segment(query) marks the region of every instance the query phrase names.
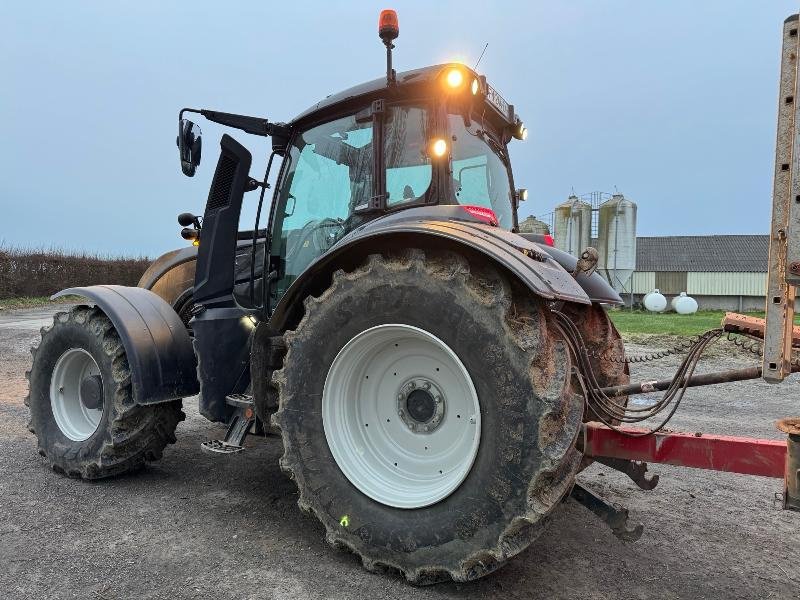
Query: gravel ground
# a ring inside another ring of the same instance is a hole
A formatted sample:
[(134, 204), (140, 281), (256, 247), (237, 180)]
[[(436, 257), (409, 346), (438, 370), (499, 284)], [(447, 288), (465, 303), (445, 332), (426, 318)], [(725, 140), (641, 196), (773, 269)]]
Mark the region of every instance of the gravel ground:
[[(579, 477), (584, 484), (615, 503), (631, 508), (632, 521), (645, 524), (644, 537), (633, 545), (619, 542), (602, 522), (573, 501), (565, 502), (540, 540), (496, 574), (471, 584), (447, 584), (413, 589), (398, 578), (365, 572), (354, 557), (326, 546), (321, 526), (297, 509), (295, 487), (278, 469), (279, 438), (250, 438), (242, 456), (215, 458), (199, 451), (200, 442), (225, 433), (199, 416), (192, 400), (185, 401), (187, 420), (178, 426), (178, 444), (167, 449), (163, 460), (134, 475), (89, 484), (54, 474), (36, 452), (34, 437), (26, 430), (27, 410), (22, 403), (27, 388), (23, 373), (30, 363), (29, 348), (55, 308), (0, 312), (0, 588), (5, 598), (298, 598), (664, 598), (800, 598), (800, 514), (782, 511), (776, 498), (783, 484), (778, 480), (653, 465), (650, 470), (662, 476), (656, 491), (641, 491), (620, 474), (594, 464)], [(779, 387), (756, 381), (690, 390), (672, 424), (675, 429), (781, 438), (773, 424), (780, 417), (800, 414), (796, 379)], [(745, 366), (752, 362), (734, 350), (719, 353), (703, 364), (704, 371)], [(634, 378), (654, 379), (675, 369), (677, 359), (634, 368)], [(636, 345), (629, 352), (646, 350)]]

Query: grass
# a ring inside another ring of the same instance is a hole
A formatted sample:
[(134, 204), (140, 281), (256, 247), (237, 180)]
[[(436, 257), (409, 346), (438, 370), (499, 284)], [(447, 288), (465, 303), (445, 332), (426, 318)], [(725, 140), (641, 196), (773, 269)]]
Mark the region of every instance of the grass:
[(74, 303), (80, 301), (79, 296), (65, 296), (51, 301), (49, 297), (21, 297), (0, 299), (0, 311), (17, 309), (30, 308), (45, 306), (55, 303)]
[[(697, 335), (711, 329), (719, 327), (725, 311), (717, 310), (700, 311), (691, 315), (682, 315), (675, 313), (653, 313), (642, 311), (620, 309), (609, 311), (610, 317), (623, 336), (646, 334), (685, 336)], [(753, 313), (753, 316), (763, 316), (759, 314)]]
[[(703, 310), (691, 315), (681, 315), (673, 312), (659, 313), (652, 313), (643, 311), (619, 309), (609, 311), (610, 317), (622, 335), (627, 338), (638, 335), (685, 336), (697, 335), (714, 328), (719, 328), (726, 311), (718, 310)], [(764, 312), (755, 312), (745, 313), (751, 316), (763, 318)], [(800, 315), (795, 315), (795, 324), (800, 326)]]

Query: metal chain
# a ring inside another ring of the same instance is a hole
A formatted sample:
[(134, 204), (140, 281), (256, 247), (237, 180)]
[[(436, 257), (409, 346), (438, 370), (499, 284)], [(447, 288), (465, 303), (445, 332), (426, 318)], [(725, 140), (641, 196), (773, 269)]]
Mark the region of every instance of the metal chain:
[(730, 342), (735, 346), (744, 351), (752, 354), (760, 358), (762, 355), (763, 343), (757, 340), (745, 336), (737, 335), (729, 331), (724, 339)]
[[(703, 340), (708, 332), (697, 336), (693, 336), (671, 348), (643, 355), (625, 356), (615, 356), (602, 352), (587, 350), (588, 356), (608, 362), (632, 364), (656, 361), (673, 355), (686, 353)], [(726, 337), (717, 339), (728, 341), (741, 350), (761, 358), (763, 345), (760, 341), (755, 340), (728, 332)], [(794, 360), (792, 364), (800, 364), (800, 356)]]
[(671, 355), (680, 354), (684, 353), (688, 351), (704, 339), (705, 334), (694, 336), (685, 341), (681, 342), (672, 348), (643, 355), (627, 356), (613, 356), (603, 352), (586, 350), (590, 357), (613, 363), (624, 363), (631, 364), (647, 362), (663, 359)]

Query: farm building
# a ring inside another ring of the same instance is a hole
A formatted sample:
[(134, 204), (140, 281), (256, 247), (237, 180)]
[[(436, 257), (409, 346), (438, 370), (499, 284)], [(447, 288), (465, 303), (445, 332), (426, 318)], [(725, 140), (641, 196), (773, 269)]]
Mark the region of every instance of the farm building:
[(658, 288), (668, 299), (684, 291), (697, 300), (700, 309), (721, 309), (737, 311), (764, 310), (765, 302), (769, 241), (769, 235), (713, 235), (699, 236), (636, 237), (636, 268), (626, 288), (633, 291), (633, 302), (641, 302), (643, 295)]

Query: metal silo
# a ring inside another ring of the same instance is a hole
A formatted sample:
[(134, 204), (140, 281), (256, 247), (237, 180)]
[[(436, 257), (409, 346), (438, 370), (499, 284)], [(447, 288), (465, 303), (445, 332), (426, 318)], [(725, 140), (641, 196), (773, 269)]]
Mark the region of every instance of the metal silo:
[(571, 195), (567, 200), (555, 208), (554, 221), (554, 241), (556, 247), (578, 257), (584, 249), (590, 245), (591, 233), (592, 208), (590, 204), (581, 200), (576, 195)]
[(542, 235), (550, 235), (550, 229), (548, 224), (543, 221), (537, 219), (533, 216), (529, 216), (524, 220), (519, 223), (519, 229), (521, 233), (528, 233)]
[(637, 205), (620, 194), (614, 194), (612, 198), (600, 205), (599, 209), (598, 230), (598, 251), (599, 255), (598, 270), (618, 292), (629, 292), (631, 276), (636, 266), (636, 221)]

